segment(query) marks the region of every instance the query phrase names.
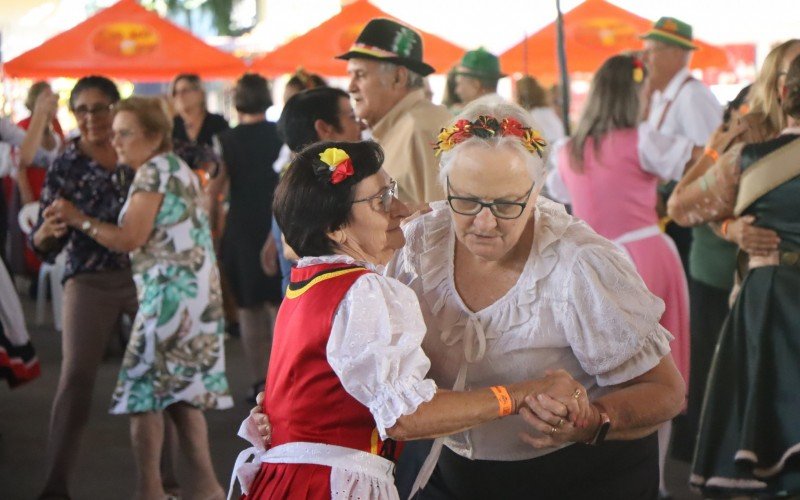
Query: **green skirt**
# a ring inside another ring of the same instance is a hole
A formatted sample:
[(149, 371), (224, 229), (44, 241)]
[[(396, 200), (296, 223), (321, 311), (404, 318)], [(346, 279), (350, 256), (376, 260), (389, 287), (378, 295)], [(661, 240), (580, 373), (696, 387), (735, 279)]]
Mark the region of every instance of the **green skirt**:
[(753, 269), (745, 279), (738, 297), (722, 328), (706, 390), (690, 483), (708, 497), (733, 496), (738, 494), (775, 497), (800, 493), (800, 267), (771, 266)]

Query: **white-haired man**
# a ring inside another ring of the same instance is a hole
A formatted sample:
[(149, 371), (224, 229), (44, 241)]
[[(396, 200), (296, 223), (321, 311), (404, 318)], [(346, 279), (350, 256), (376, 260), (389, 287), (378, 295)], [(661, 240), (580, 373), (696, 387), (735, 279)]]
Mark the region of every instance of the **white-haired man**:
[(367, 24), (349, 51), (337, 57), (348, 61), (348, 73), (351, 79), (348, 89), (357, 117), (366, 123), (373, 138), (384, 148), (385, 158), (384, 168), (398, 182), (398, 195), (401, 200), (414, 206), (433, 201), (444, 199), (444, 192), (437, 180), (438, 163), (432, 148), (440, 131), (453, 117), (445, 107), (433, 104), (425, 96), (424, 77), (433, 72), (433, 68), (422, 60), (422, 39), (417, 32), (399, 23), (385, 19), (374, 19)]

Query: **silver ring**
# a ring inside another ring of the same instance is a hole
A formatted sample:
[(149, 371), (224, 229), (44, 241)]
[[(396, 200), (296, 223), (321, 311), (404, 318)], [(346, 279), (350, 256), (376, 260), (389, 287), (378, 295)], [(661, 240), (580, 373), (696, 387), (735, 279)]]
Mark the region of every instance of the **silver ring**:
[(555, 427), (551, 427), (549, 432), (548, 434), (552, 436), (554, 434), (557, 432), (557, 428)]

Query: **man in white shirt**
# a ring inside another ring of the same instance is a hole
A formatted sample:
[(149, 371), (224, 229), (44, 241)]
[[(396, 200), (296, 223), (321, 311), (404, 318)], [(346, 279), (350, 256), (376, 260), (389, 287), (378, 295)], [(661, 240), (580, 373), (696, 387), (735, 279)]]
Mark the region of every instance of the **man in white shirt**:
[(425, 96), (424, 77), (434, 72), (434, 68), (422, 61), (422, 39), (417, 32), (399, 23), (386, 19), (373, 19), (365, 27), (348, 52), (337, 57), (348, 61), (348, 73), (351, 79), (348, 89), (357, 117), (368, 125), (372, 138), (381, 145), (385, 154), (384, 169), (398, 182), (398, 198), (415, 209), (425, 203), (444, 199), (444, 192), (437, 179), (438, 163), (432, 147), (440, 130), (453, 119), (445, 107), (433, 104)]
[(701, 82), (691, 76), (688, 67), (693, 50), (697, 48), (692, 42), (692, 26), (673, 18), (661, 18), (650, 31), (643, 36), (644, 41), (643, 60), (647, 68), (651, 93), (647, 121), (661, 132), (674, 135), (681, 135), (691, 139), (698, 146), (703, 146), (713, 131), (720, 125), (722, 117), (722, 108), (710, 90)]
[[(666, 230), (675, 240), (689, 274), (691, 330), (690, 381), (687, 427), (678, 431), (673, 444), (675, 457), (690, 460), (702, 396), (708, 362), (698, 360), (711, 357), (717, 335), (727, 312), (727, 295), (732, 285), (736, 248), (714, 234), (706, 224), (689, 230), (670, 224)], [(655, 23), (652, 29), (641, 36), (644, 40), (643, 61), (648, 71), (650, 94), (647, 121), (656, 129), (666, 134), (683, 136), (702, 147), (722, 122), (722, 107), (707, 86), (691, 76), (688, 67), (692, 53), (698, 47), (693, 43), (691, 26), (675, 18), (663, 17)], [(669, 440), (669, 429), (663, 427), (659, 434), (663, 472), (663, 459)], [(664, 203), (671, 190), (663, 190), (662, 194)]]

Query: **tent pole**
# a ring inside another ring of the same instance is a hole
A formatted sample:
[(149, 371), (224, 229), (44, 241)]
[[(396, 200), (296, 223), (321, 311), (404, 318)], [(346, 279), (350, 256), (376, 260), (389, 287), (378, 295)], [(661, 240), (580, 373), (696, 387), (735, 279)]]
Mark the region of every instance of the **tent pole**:
[(562, 96), (562, 117), (565, 133), (571, 135), (569, 118), (570, 98), (569, 75), (567, 63), (564, 33), (564, 25), (562, 12), (560, 6), (560, 0), (556, 0), (557, 16), (557, 54), (559, 66), (561, 92)]

